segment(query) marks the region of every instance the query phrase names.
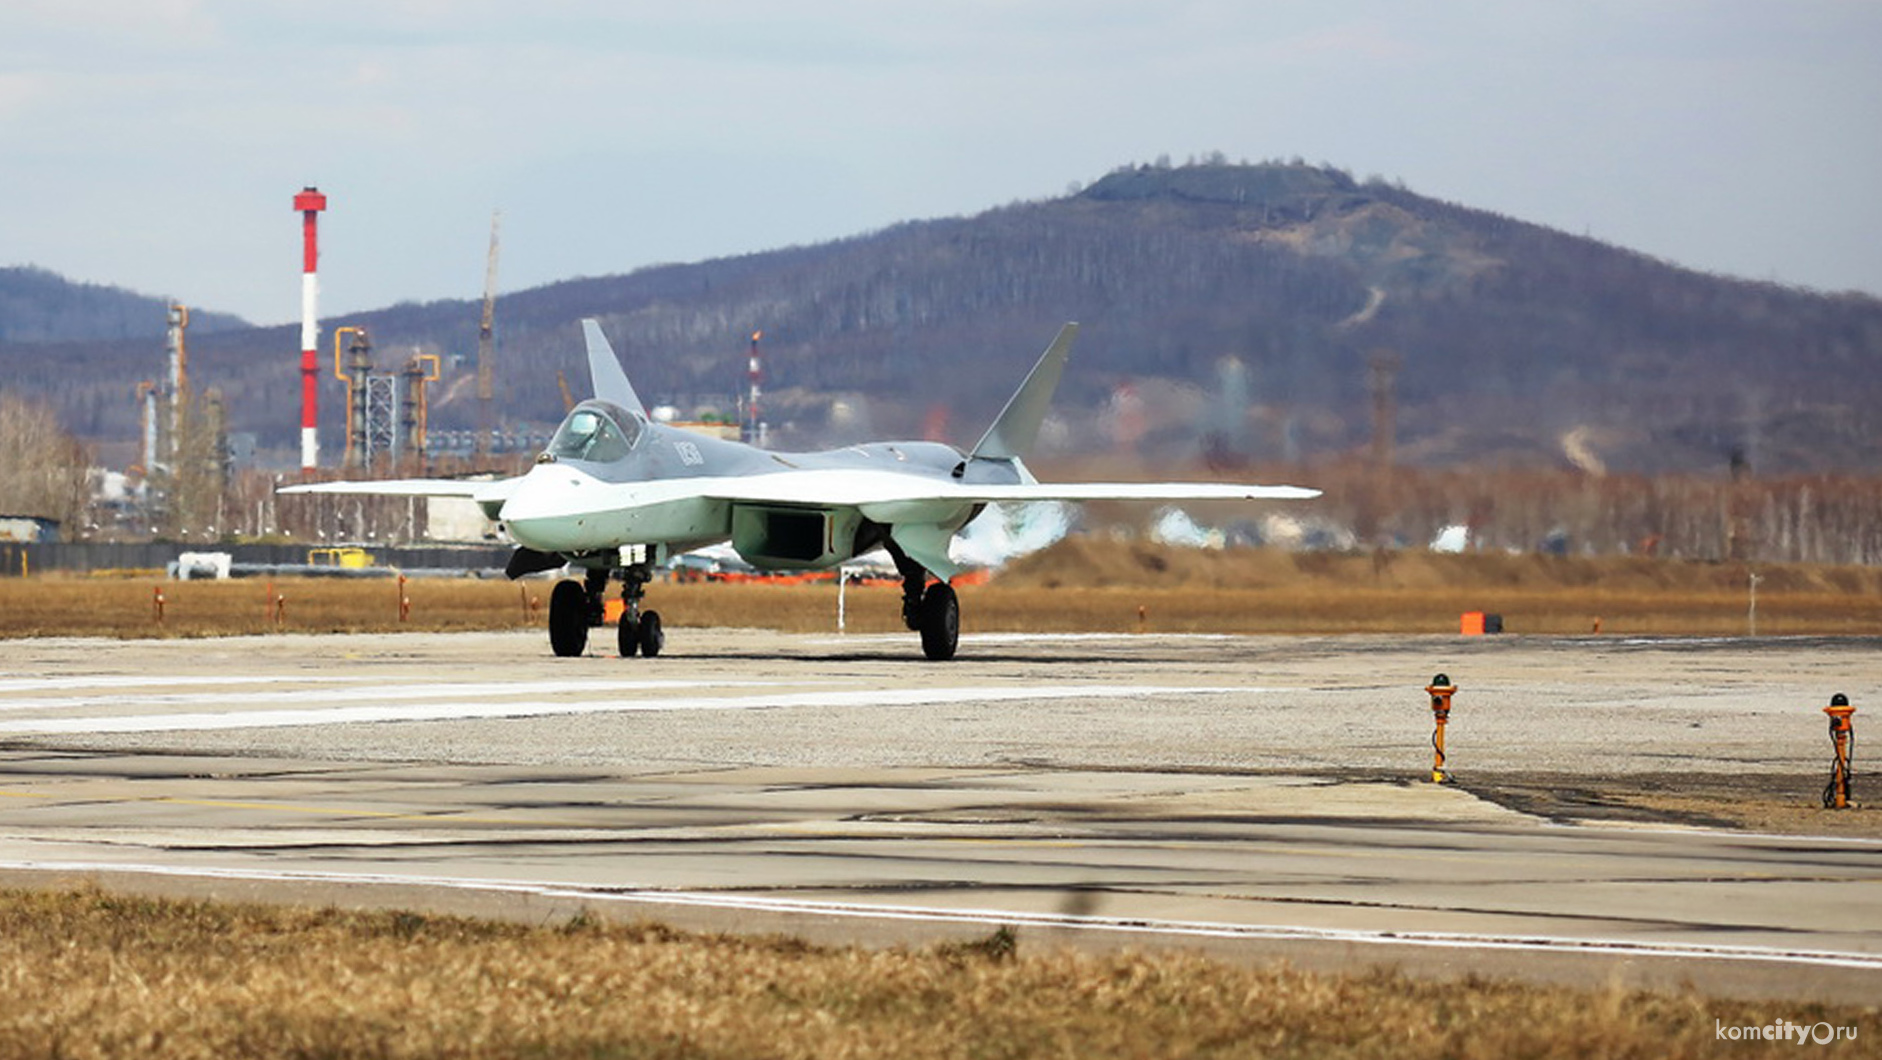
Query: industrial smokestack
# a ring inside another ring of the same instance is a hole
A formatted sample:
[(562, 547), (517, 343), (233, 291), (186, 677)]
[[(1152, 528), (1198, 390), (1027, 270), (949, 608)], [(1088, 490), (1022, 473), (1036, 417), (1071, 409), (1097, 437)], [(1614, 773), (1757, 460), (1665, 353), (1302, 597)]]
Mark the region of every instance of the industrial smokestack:
[(308, 186), (294, 198), (294, 208), (303, 213), (302, 343), (302, 420), (301, 433), (302, 467), (305, 472), (318, 466), (317, 414), (318, 348), (317, 304), (317, 214), (326, 209), (328, 199), (314, 187)]
[(183, 435), (188, 395), (186, 332), (189, 322), (188, 306), (173, 304), (169, 307), (167, 340), (168, 358), (168, 378), (165, 386), (170, 404), (170, 422), (169, 427), (172, 452), (180, 443)]
[(766, 432), (760, 409), (761, 391), (763, 376), (760, 341), (764, 332), (755, 330), (751, 336), (750, 355), (748, 365), (748, 395), (745, 412), (746, 427), (744, 440), (749, 444), (762, 447), (766, 444)]

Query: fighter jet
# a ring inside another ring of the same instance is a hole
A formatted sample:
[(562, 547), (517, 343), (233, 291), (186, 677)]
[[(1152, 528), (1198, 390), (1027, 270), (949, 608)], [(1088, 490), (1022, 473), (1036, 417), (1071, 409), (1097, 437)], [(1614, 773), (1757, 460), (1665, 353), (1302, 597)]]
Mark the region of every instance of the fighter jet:
[(931, 661), (956, 655), (961, 608), (950, 580), (963, 571), (949, 556), (950, 540), (992, 502), (1109, 500), (1308, 499), (1320, 491), (1300, 487), (1193, 483), (1040, 483), (1022, 461), (1035, 442), (1077, 333), (1077, 324), (1066, 323), (988, 430), (969, 452), (936, 442), (881, 442), (811, 453), (775, 452), (691, 432), (652, 421), (597, 321), (582, 321), (594, 397), (574, 405), (526, 475), (493, 482), (423, 479), (321, 483), (286, 487), (280, 493), (469, 497), (504, 528), (518, 546), (506, 569), (511, 578), (567, 567), (581, 576), (559, 581), (551, 595), (548, 620), (550, 643), (557, 656), (583, 655), (592, 629), (601, 626), (610, 579), (620, 579), (624, 607), (617, 630), (620, 655), (656, 657), (666, 645), (660, 614), (641, 607), (654, 571), (672, 556), (725, 541), (750, 564), (768, 571), (826, 570), (878, 548), (886, 550), (903, 580), (902, 617)]

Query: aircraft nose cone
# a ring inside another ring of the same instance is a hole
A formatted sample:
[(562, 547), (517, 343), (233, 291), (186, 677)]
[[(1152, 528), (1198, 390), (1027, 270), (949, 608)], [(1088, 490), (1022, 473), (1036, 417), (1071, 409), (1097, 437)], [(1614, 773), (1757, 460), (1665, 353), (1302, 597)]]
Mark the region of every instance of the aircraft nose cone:
[(517, 543), (542, 551), (563, 551), (585, 547), (582, 539), (591, 514), (581, 504), (589, 485), (578, 473), (551, 465), (533, 469), (504, 502), (499, 512), (499, 518)]

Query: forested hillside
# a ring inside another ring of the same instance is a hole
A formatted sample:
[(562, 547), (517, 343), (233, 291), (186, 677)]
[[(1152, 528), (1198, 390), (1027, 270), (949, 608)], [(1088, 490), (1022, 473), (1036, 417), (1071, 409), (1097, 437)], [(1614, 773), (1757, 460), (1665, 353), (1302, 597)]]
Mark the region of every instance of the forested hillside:
[[(168, 300), (97, 284), (75, 283), (46, 270), (30, 267), (0, 267), (0, 345), (123, 339), (163, 339), (167, 326)], [(193, 312), (191, 326), (205, 333), (248, 327), (240, 318), (223, 313)]]
[[(1875, 469), (1882, 419), (1882, 301), (1863, 295), (1828, 295), (1692, 272), (1622, 249), (1303, 164), (1125, 167), (1064, 198), (1006, 206), (972, 217), (911, 222), (854, 239), (509, 292), (497, 301), (498, 386), (505, 422), (552, 423), (562, 411), (558, 370), (579, 395), (587, 389), (577, 319), (599, 316), (648, 402), (727, 409), (743, 382), (750, 333), (764, 331), (768, 413), (782, 445), (934, 431), (968, 445), (1063, 320), (1084, 328), (1056, 408), (1063, 423), (1044, 444), (1169, 460), (1208, 451), (1219, 460), (1325, 459), (1364, 450), (1371, 438), (1375, 384), (1397, 398), (1396, 460), (1423, 465), (1567, 465), (1635, 471), (1724, 470), (1730, 462), (1776, 473)], [(53, 402), (72, 430), (92, 438), (134, 437), (131, 387), (160, 365), (161, 344), (134, 342), (43, 344), (0, 330), (3, 378)], [(298, 420), (297, 333), (280, 328), (191, 335), (193, 377), (227, 396), (232, 427), (286, 450)], [(444, 428), (474, 425), (475, 299), (395, 307), (322, 325), (365, 324), (386, 367), (418, 350), (446, 355), (432, 422)], [(342, 394), (329, 378), (326, 409), (337, 409)]]

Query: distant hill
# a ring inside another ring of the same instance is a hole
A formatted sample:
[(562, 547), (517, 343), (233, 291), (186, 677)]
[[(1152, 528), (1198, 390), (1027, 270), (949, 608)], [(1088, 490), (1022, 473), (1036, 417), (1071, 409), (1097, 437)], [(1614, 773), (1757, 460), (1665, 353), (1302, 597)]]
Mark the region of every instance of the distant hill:
[[(1122, 168), (1064, 198), (1011, 205), (970, 217), (910, 222), (853, 239), (551, 285), (501, 296), (497, 308), (501, 413), (507, 423), (553, 423), (562, 412), (558, 370), (579, 395), (587, 390), (577, 319), (599, 316), (649, 402), (727, 408), (743, 382), (749, 334), (764, 331), (767, 412), (781, 445), (836, 444), (867, 434), (913, 436), (930, 429), (968, 445), (1063, 320), (1084, 325), (1044, 445), (1173, 460), (1208, 452), (1218, 462), (1328, 459), (1363, 451), (1371, 434), (1375, 384), (1389, 381), (1397, 404), (1396, 459), (1422, 465), (1575, 463), (1618, 471), (1722, 470), (1735, 460), (1760, 472), (1875, 471), (1882, 449), (1882, 299), (1831, 295), (1698, 273), (1626, 250), (1302, 163)], [(0, 375), (53, 401), (74, 430), (99, 439), (134, 437), (130, 386), (153, 373), (162, 352), (141, 341), (43, 343), (0, 335)], [(232, 426), (288, 451), (298, 422), (297, 329), (192, 333), (192, 372), (228, 396)], [(431, 412), (437, 428), (473, 426), (477, 302), (466, 300), (395, 306), (322, 325), (367, 325), (385, 366), (419, 351), (441, 353), (448, 363)], [(341, 391), (329, 378), (325, 409), (337, 409)]]
[[(29, 266), (0, 268), (0, 345), (161, 338), (166, 334), (169, 300), (135, 293), (121, 288), (74, 282), (49, 271)], [(191, 327), (204, 333), (250, 327), (247, 322), (234, 315), (192, 311)]]

